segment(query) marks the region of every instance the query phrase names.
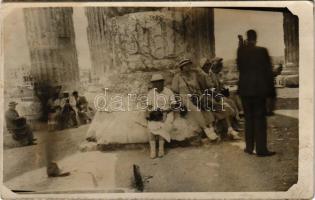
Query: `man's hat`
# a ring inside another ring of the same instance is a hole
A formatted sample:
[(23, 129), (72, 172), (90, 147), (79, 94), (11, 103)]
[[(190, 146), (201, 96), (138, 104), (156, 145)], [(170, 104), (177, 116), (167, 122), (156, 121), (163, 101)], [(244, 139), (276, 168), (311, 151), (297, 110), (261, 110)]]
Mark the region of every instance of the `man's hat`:
[(220, 67), (220, 71), (221, 70), (223, 66), (221, 62), (222, 62), (223, 58), (216, 57), (212, 59), (211, 60), (211, 69), (210, 67), (211, 70), (216, 69), (219, 67)]
[(187, 58), (185, 58), (181, 60), (178, 64), (179, 67), (183, 67), (184, 65), (192, 63), (191, 59)]
[(9, 106), (13, 106), (18, 105), (18, 103), (13, 101), (12, 100), (9, 104)]
[(222, 62), (223, 60), (223, 58), (218, 57), (214, 57), (216, 58), (211, 59), (211, 63), (218, 62)]
[(164, 80), (164, 77), (160, 74), (154, 74), (153, 76), (152, 74), (151, 82)]

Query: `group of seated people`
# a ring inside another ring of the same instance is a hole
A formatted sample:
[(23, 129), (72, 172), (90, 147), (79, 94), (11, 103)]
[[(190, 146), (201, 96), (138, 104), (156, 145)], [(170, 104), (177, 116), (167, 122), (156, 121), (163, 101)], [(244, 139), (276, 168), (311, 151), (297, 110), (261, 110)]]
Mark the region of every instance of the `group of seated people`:
[[(93, 117), (94, 113), (93, 109), (88, 106), (88, 102), (84, 96), (79, 96), (79, 93), (76, 91), (72, 92), (72, 95), (65, 91), (64, 93), (57, 92), (49, 99), (47, 104), (48, 110), (48, 131), (61, 130), (67, 128), (73, 127), (77, 127), (82, 124), (90, 123)], [(19, 104), (11, 100), (8, 106), (9, 108), (5, 113), (6, 127), (9, 133), (12, 134), (12, 138), (17, 141), (23, 145), (35, 145), (36, 140), (33, 135), (33, 133), (25, 117), (20, 116), (15, 107)]]
[(48, 127), (49, 131), (67, 129), (65, 128), (77, 127), (82, 124), (90, 123), (92, 119), (93, 115), (93, 109), (88, 106), (88, 100), (83, 96), (79, 96), (79, 93), (77, 91), (73, 91), (71, 95), (66, 91), (62, 92), (57, 92), (49, 99), (47, 104), (48, 110)]
[[(236, 94), (232, 95), (227, 88), (225, 88), (219, 76), (223, 67), (222, 58), (215, 58), (211, 60), (207, 59), (201, 59), (200, 67), (195, 67), (191, 59), (183, 59), (178, 64), (180, 70), (174, 77), (170, 88), (164, 87), (164, 77), (160, 74), (154, 74), (151, 79), (152, 87), (148, 94), (148, 109), (147, 114), (150, 150), (150, 157), (154, 159), (157, 155), (156, 150), (158, 140), (158, 157), (164, 156), (164, 144), (165, 140), (169, 142), (171, 137), (171, 133), (173, 117), (172, 113), (177, 111), (180, 112), (181, 116), (190, 115), (190, 117), (203, 131), (210, 140), (219, 140), (224, 137), (227, 137), (236, 140), (240, 139), (238, 132), (241, 130), (239, 124), (242, 107), (239, 98)], [(221, 131), (224, 126), (226, 131)], [(158, 98), (160, 94), (164, 98)]]

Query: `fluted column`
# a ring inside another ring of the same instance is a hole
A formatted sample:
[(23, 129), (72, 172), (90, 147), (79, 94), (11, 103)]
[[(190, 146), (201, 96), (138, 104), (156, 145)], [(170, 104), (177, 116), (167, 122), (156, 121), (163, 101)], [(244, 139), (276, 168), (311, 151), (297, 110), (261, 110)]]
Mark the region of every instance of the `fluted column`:
[(72, 16), (73, 12), (72, 8), (24, 8), (24, 16), (26, 31), (26, 35), (30, 53), (31, 63), (31, 72), (38, 83), (44, 82), (50, 85), (61, 85), (66, 89), (76, 89), (79, 85), (79, 71), (76, 47), (75, 44), (75, 36)]
[(215, 56), (215, 48), (214, 27), (214, 13), (213, 9), (205, 8), (193, 8), (190, 14), (191, 14), (192, 22), (192, 28), (194, 35), (195, 36), (190, 36), (194, 39), (193, 45), (195, 45), (195, 54), (196, 62), (199, 63), (198, 61), (203, 57), (212, 58)]
[(284, 39), (285, 49), (285, 66), (283, 72), (287, 74), (294, 74), (298, 73), (299, 57), (299, 31), (298, 26), (299, 28), (299, 22), (298, 17), (294, 15), (289, 11), (287, 10), (288, 11), (284, 11), (283, 16)]

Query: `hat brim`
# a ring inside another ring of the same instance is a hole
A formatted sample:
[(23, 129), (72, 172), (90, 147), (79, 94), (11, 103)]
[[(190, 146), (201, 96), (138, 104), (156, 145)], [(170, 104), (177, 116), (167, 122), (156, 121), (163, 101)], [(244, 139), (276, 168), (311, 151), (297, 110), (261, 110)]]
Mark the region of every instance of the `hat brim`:
[(165, 79), (160, 79), (156, 80), (151, 80), (151, 82), (152, 82), (165, 81)]
[(191, 61), (188, 61), (184, 62), (180, 64), (179, 63), (179, 67), (182, 67), (188, 64), (191, 64), (193, 62)]
[(210, 61), (212, 62), (222, 62), (223, 60), (223, 58), (215, 58)]

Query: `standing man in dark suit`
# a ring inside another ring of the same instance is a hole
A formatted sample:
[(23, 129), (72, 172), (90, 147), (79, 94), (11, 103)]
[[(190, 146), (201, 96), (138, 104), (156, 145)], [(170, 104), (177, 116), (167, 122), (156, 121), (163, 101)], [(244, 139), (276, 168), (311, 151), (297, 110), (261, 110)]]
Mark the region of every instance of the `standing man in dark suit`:
[(276, 97), (271, 61), (268, 52), (266, 48), (256, 46), (257, 38), (257, 33), (253, 30), (247, 30), (247, 39), (246, 43), (238, 48), (237, 55), (237, 65), (239, 72), (239, 83), (238, 87), (244, 109), (245, 119), (245, 133), (246, 147), (244, 150), (245, 153), (252, 154), (256, 145), (256, 155), (262, 157), (275, 155), (275, 152), (269, 151), (267, 147), (267, 132), (266, 109), (266, 99), (272, 97)]

